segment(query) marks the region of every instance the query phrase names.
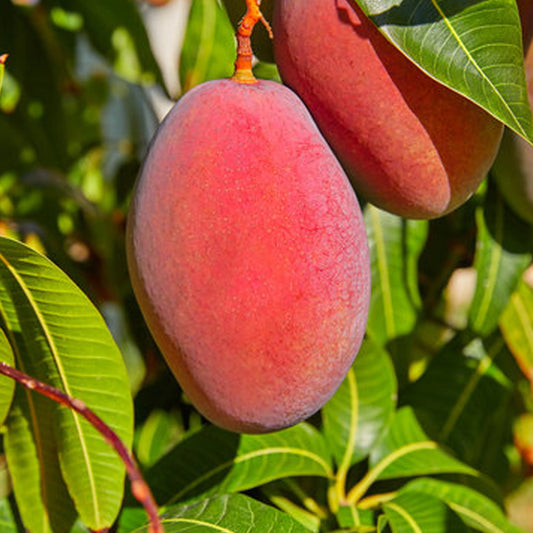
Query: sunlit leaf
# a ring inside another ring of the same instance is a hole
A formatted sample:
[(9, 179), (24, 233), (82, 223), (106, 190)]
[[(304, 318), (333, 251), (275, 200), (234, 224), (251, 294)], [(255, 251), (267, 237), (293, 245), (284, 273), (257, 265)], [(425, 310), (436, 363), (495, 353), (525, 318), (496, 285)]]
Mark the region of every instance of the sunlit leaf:
[(405, 0), (399, 3), (395, 0), (356, 0), (361, 7), (385, 35), (427, 73), (439, 81), (474, 101), (519, 134), (533, 141), (533, 128), (523, 68), (523, 55), (520, 25), (516, 4), (507, 0)]
[(1, 93), (3, 85), (4, 74), (5, 68), (5, 63), (7, 58), (7, 54), (1, 54), (0, 57), (0, 93)]
[[(103, 320), (83, 293), (69, 280), (67, 276), (47, 259), (21, 243), (0, 237), (0, 314), (6, 326), (8, 338), (15, 352), (18, 367), (36, 378), (54, 385), (74, 397), (82, 400), (106, 421), (127, 446), (131, 446), (133, 418), (132, 405), (124, 363)], [(122, 462), (98, 432), (71, 410), (51, 404), (54, 408), (45, 418), (31, 414), (24, 422), (28, 427), (24, 439), (29, 442), (28, 429), (37, 443), (36, 459), (41, 447), (57, 445), (60, 466), (70, 493), (84, 522), (94, 529), (100, 529), (109, 525), (114, 521), (121, 504), (125, 471)], [(37, 436), (44, 430), (55, 433), (43, 443)], [(30, 413), (31, 406), (50, 402), (41, 398), (28, 400)]]
[(369, 469), (367, 473), (348, 493), (347, 499), (348, 503), (357, 503), (375, 481), (389, 479), (431, 474), (458, 473), (476, 475), (476, 471), (447, 453), (438, 443), (430, 439), (424, 432), (410, 407), (403, 407), (396, 412), (394, 417), (385, 431), (372, 448), (369, 458)]
[(396, 477), (434, 473), (458, 473), (475, 474), (474, 470), (445, 452), (436, 442), (430, 440), (420, 426), (411, 408), (405, 407), (397, 411), (385, 434), (379, 440), (373, 448), (370, 457), (370, 467), (379, 471), (377, 479), (388, 479)]
[[(246, 496), (238, 494), (225, 495), (201, 501), (192, 505), (171, 508), (162, 516), (162, 523), (166, 533), (176, 533), (180, 532), (195, 533), (206, 533), (210, 532), (219, 533), (268, 533), (276, 532), (293, 533), (305, 533), (309, 531), (291, 517), (282, 512)], [(148, 531), (144, 528), (135, 532), (139, 533)]]
[(225, 10), (217, 0), (193, 0), (190, 11), (188, 24), (180, 60), (180, 81), (183, 92), (205, 81), (230, 77), (233, 72), (233, 66), (236, 55), (236, 41), (234, 37), (235, 30), (232, 26)]
[(397, 497), (383, 505), (384, 511), (389, 520), (390, 526), (393, 533), (446, 533), (450, 532), (461, 533), (469, 531), (459, 517), (447, 506), (436, 497), (420, 492), (412, 491), (408, 492), (401, 492)]
[(320, 517), (316, 514), (304, 508), (287, 496), (284, 490), (286, 484), (282, 481), (278, 482), (273, 482), (261, 488), (261, 493), (266, 496), (271, 503), (284, 512), (293, 518), (311, 532), (316, 533), (320, 533), (320, 525), (321, 521)]
[[(13, 404), (6, 422), (6, 433), (4, 437), (4, 446), (18, 509), (25, 527), (33, 533), (67, 533), (75, 519), (74, 507), (62, 477), (57, 452), (57, 442), (54, 430), (53, 403), (21, 388), (17, 388)], [(25, 369), (24, 361), (18, 361), (20, 369)]]
[(0, 530), (3, 533), (18, 533), (17, 524), (12, 510), (9, 502), (8, 498), (4, 497), (5, 498), (0, 499)]
[[(0, 378), (0, 426), (2, 425), (7, 415), (13, 398), (15, 387), (15, 381), (2, 375)], [(0, 361), (4, 362), (12, 366), (14, 365), (14, 358), (12, 350), (6, 337), (4, 331), (0, 328)]]
[(426, 221), (407, 220), (378, 209), (371, 205), (367, 205), (364, 212), (364, 217), (369, 243), (371, 263), (372, 291), (367, 330), (372, 338), (383, 345), (388, 341), (409, 333), (416, 322), (420, 300), (418, 292), (417, 262), (427, 237), (428, 226)]
[[(301, 475), (310, 475), (326, 477), (333, 477), (330, 456), (323, 438), (320, 433), (308, 424), (303, 423), (283, 431), (262, 435), (240, 435), (222, 430), (213, 426), (208, 426), (184, 440), (146, 472), (146, 479), (153, 491), (156, 499), (160, 504), (190, 500), (206, 494), (242, 491), (282, 477)], [(167, 474), (173, 472), (172, 477)]]
[(500, 326), (502, 333), (509, 348), (513, 354), (518, 364), (524, 373), (528, 378), (533, 380), (533, 289), (524, 282), (521, 282), (501, 317)]
[(498, 335), (484, 341), (477, 338), (463, 345), (453, 342), (447, 345), (435, 355), (427, 370), (421, 378), (406, 390), (403, 400), (414, 408), (418, 418), (431, 437), (449, 446), (464, 460), (470, 463), (480, 460), (489, 444), (495, 442), (495, 437), (492, 433), (491, 421), (500, 410), (507, 411), (507, 402), (512, 390), (511, 383), (495, 363), (495, 359), (502, 355), (503, 341)]
[[(83, 29), (94, 46), (100, 53), (117, 65), (130, 69), (132, 64), (136, 65), (135, 71), (121, 69), (120, 73), (124, 75), (131, 81), (156, 82), (163, 86), (161, 73), (153, 55), (145, 28), (134, 1), (130, 0), (107, 0), (103, 3), (95, 3), (82, 0), (53, 0), (50, 4), (59, 6), (67, 12), (79, 14), (83, 20)], [(124, 64), (125, 60), (130, 65)]]
[(396, 380), (393, 367), (388, 354), (381, 348), (370, 340), (365, 340), (350, 371), (333, 397), (322, 409), (324, 434), (338, 464), (347, 468), (368, 455), (377, 437), (392, 415), (394, 409), (396, 396)]
[(158, 460), (176, 444), (179, 439), (180, 433), (180, 428), (174, 415), (166, 411), (155, 409), (150, 414), (144, 423), (139, 429), (138, 436), (136, 439), (136, 455), (139, 462), (145, 467), (150, 466)]
[(506, 206), (500, 193), (493, 185), (488, 190), (483, 207), (478, 209), (477, 216), (478, 231), (476, 255), (474, 265), (477, 272), (477, 283), (473, 301), (469, 313), (469, 322), (471, 329), (480, 335), (487, 335), (497, 328), (499, 318), (506, 306), (522, 274), (531, 260), (531, 239), (533, 228), (517, 216)]
[(354, 505), (344, 505), (339, 507), (336, 516), (340, 526), (343, 528), (371, 527), (375, 527), (374, 513), (370, 510), (366, 509), (359, 509)]
[(410, 481), (401, 491), (402, 496), (412, 491), (421, 499), (428, 498), (437, 498), (443, 502), (458, 515), (469, 526), (481, 531), (493, 533), (520, 533), (520, 529), (512, 525), (508, 520), (500, 507), (487, 497), (468, 487), (450, 482), (427, 478)]

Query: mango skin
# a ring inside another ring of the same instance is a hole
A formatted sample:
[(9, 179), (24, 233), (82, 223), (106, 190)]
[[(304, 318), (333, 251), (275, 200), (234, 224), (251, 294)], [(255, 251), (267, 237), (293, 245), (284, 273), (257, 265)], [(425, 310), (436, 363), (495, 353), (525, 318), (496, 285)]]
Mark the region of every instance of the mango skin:
[(273, 21), (275, 55), (282, 80), (298, 94), (306, 104), (322, 132), (345, 167), (356, 190), (378, 207), (408, 218), (435, 218), (452, 211), (468, 199), (484, 178), (496, 155), (502, 132), (502, 125), (474, 104), (431, 79), (388, 42), (354, 2), (349, 0), (276, 0)]
[(197, 409), (216, 425), (238, 432), (269, 432), (290, 426), (312, 415), (331, 397), (347, 373), (360, 346), (367, 319), (370, 285), (368, 245), (359, 204), (346, 176), (300, 100), (283, 85), (265, 81), (250, 86), (227, 80), (216, 80), (195, 87), (177, 103), (158, 130), (139, 177), (128, 224), (127, 251), (132, 284), (146, 320), (171, 370)]

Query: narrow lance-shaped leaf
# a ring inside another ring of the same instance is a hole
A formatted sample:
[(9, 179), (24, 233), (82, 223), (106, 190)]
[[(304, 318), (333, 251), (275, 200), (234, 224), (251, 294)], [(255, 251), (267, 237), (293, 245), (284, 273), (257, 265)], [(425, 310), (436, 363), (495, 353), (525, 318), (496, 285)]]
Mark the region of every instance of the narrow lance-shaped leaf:
[(4, 74), (5, 68), (5, 63), (7, 58), (7, 54), (1, 54), (0, 57), (0, 92), (1, 94), (3, 83)]
[(480, 460), (485, 451), (494, 440), (494, 435), (491, 435), (491, 422), (498, 412), (507, 409), (507, 402), (512, 391), (511, 383), (495, 363), (495, 359), (502, 354), (503, 342), (499, 335), (494, 335), (484, 341), (478, 338), (464, 344), (452, 341), (436, 354), (423, 376), (406, 390), (402, 400), (414, 408), (420, 422), (430, 437), (449, 446), (461, 458), (469, 463)]
[(344, 505), (340, 506), (336, 514), (337, 521), (342, 528), (369, 528), (373, 531), (375, 527), (375, 520), (373, 511), (369, 509), (359, 509), (354, 505)]
[(372, 289), (368, 323), (368, 331), (371, 337), (381, 344), (410, 332), (416, 322), (420, 299), (417, 287), (417, 261), (426, 240), (428, 228), (427, 221), (407, 220), (378, 209), (371, 205), (367, 205), (364, 212), (364, 217), (369, 243), (371, 263)]
[[(55, 435), (53, 414), (54, 406), (51, 402), (21, 387), (18, 387), (6, 421), (6, 429), (4, 437), (4, 447), (18, 509), (23, 523), (27, 529), (35, 533), (68, 533), (76, 514), (61, 474), (57, 452), (57, 440)], [(0, 320), (5, 328), (11, 344), (16, 355), (16, 365), (20, 370), (34, 374), (32, 364), (23, 357), (23, 350), (20, 325), (18, 321), (17, 310), (4, 287), (0, 263)]]
[[(322, 435), (310, 425), (303, 423), (283, 431), (262, 435), (240, 435), (222, 430), (214, 426), (208, 426), (181, 442), (171, 451), (146, 472), (146, 478), (158, 503), (165, 504), (196, 499), (207, 494), (242, 491), (284, 477), (300, 475), (311, 475), (333, 478), (330, 456)], [(174, 472), (171, 477), (167, 472)]]
[(486, 336), (497, 328), (499, 318), (506, 306), (522, 274), (531, 260), (532, 227), (515, 215), (505, 204), (503, 198), (494, 185), (488, 188), (483, 207), (478, 209), (476, 215), (478, 228), (477, 245), (474, 266), (477, 272), (477, 279), (474, 297), (469, 312), (469, 324), (471, 329), (479, 335)]
[[(225, 495), (202, 501), (190, 506), (172, 507), (162, 516), (162, 524), (165, 529), (166, 533), (177, 533), (181, 532), (194, 533), (248, 533), (252, 531), (256, 533), (270, 533), (274, 532), (293, 533), (309, 533), (308, 529), (286, 514), (272, 507), (266, 505), (246, 496), (238, 494)], [(135, 531), (139, 533), (144, 533), (148, 531), (147, 527)]]
[(234, 35), (235, 30), (232, 26), (225, 10), (218, 0), (193, 0), (191, 7), (186, 33), (180, 59), (180, 81), (183, 92), (203, 82), (210, 80), (230, 77), (232, 74), (236, 51), (236, 43)]
[(323, 407), (322, 412), (325, 437), (329, 447), (332, 451), (338, 465), (347, 468), (367, 456), (376, 439), (393, 414), (396, 398), (396, 380), (392, 363), (387, 353), (378, 345), (367, 339), (363, 343), (354, 363), (345, 379), (330, 401)]
[[(18, 510), (25, 527), (33, 533), (68, 533), (76, 515), (74, 508), (61, 474), (57, 452), (57, 442), (54, 429), (53, 406), (51, 402), (18, 386), (6, 424), (6, 432), (4, 438), (4, 445)], [(24, 368), (24, 363), (18, 360), (19, 367)]]
[[(0, 304), (11, 344), (21, 364), (20, 369), (63, 390), (68, 394), (83, 401), (99, 415), (118, 435), (127, 447), (132, 444), (133, 409), (125, 367), (121, 356), (103, 320), (84, 294), (69, 280), (67, 276), (47, 259), (21, 243), (0, 237)], [(81, 518), (92, 529), (101, 529), (108, 526), (114, 521), (121, 504), (125, 471), (122, 462), (98, 432), (71, 410), (46, 402), (54, 406), (53, 412), (43, 419), (33, 416), (27, 419), (33, 433), (39, 433), (53, 426), (61, 470)], [(41, 405), (45, 400), (32, 400), (30, 404)]]
[(507, 0), (405, 0), (399, 3), (395, 0), (356, 0), (360, 6), (386, 37), (430, 76), (475, 102), (520, 135), (533, 142), (533, 127), (523, 67), (523, 50), (518, 11), (515, 3)]
[[(10, 408), (14, 393), (15, 387), (15, 381), (2, 375), (0, 378), (0, 426), (3, 425)], [(14, 365), (14, 355), (4, 332), (1, 328), (0, 330), (0, 361), (4, 362), (12, 366)]]
[(4, 497), (5, 498), (0, 499), (0, 530), (3, 533), (18, 533), (17, 523), (10, 505), (8, 498)]
[(424, 432), (410, 407), (404, 407), (398, 410), (386, 430), (374, 445), (369, 457), (369, 471), (348, 493), (347, 499), (348, 503), (357, 503), (375, 481), (389, 479), (422, 475), (446, 473), (459, 473), (473, 475), (477, 475), (476, 471), (450, 455), (436, 442), (430, 439)]
[(533, 381), (533, 289), (523, 281), (519, 285), (516, 291), (512, 296), (508, 305), (501, 317), (500, 322), (500, 327), (506, 343), (526, 377)]
[(136, 5), (132, 0), (108, 0), (102, 3), (87, 2), (83, 0), (53, 0), (53, 4), (61, 6), (65, 11), (77, 13), (83, 18), (83, 29), (92, 43), (99, 52), (121, 67), (121, 53), (127, 55), (127, 64), (120, 69), (120, 74), (127, 77), (131, 81), (157, 82), (164, 88), (162, 76), (157, 63), (153, 55), (146, 30)]
[(520, 533), (520, 529), (514, 526), (509, 522), (501, 508), (491, 500), (482, 494), (466, 486), (429, 478), (421, 478), (410, 482), (401, 490), (401, 494), (406, 494), (414, 490), (422, 498), (436, 497), (443, 502), (451, 509), (460, 516), (467, 525), (481, 531), (485, 531), (493, 533)]
[(410, 491), (400, 493), (397, 497), (383, 505), (385, 514), (389, 520), (390, 526), (393, 533), (445, 533), (453, 531), (455, 533), (465, 533), (469, 530), (457, 515), (445, 504), (436, 497), (420, 492)]

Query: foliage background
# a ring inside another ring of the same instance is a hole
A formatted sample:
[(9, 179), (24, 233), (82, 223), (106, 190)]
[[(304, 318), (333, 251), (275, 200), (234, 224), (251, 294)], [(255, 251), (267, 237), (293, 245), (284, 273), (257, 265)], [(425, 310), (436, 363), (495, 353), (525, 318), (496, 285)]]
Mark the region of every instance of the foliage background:
[[(79, 332), (83, 326), (70, 320), (82, 316), (73, 303), (81, 297), (48, 262), (32, 254), (32, 249), (45, 255), (77, 284), (103, 316), (120, 352), (111, 346), (105, 363), (85, 358), (84, 378), (100, 384), (91, 404), (105, 411), (113, 401), (101, 394), (114, 387), (134, 396), (134, 409), (124, 431), (162, 509), (170, 513), (166, 529), (211, 531), (209, 524), (244, 532), (252, 521), (259, 533), (277, 523), (275, 531), (514, 531), (504, 512), (524, 531), (533, 531), (533, 400), (533, 315), (532, 226), (511, 211), (490, 176), (474, 197), (457, 211), (437, 221), (408, 221), (366, 205), (364, 211), (372, 258), (372, 300), (366, 342), (343, 386), (323, 411), (308, 422), (278, 434), (254, 437), (229, 434), (206, 423), (185, 398), (166, 367), (147, 330), (131, 290), (124, 256), (124, 234), (128, 206), (137, 173), (157, 124), (181, 93), (203, 81), (231, 75), (234, 56), (234, 28), (227, 14), (237, 18), (242, 2), (228, 2), (228, 11), (215, 0), (174, 0), (162, 7), (130, 0), (90, 2), (83, 0), (0, 0), (0, 52), (9, 52), (0, 101), (0, 234), (26, 244), (29, 248), (14, 247), (9, 240), (0, 242), (1, 261), (18, 272), (26, 285), (10, 282), (0, 267), (2, 350), (4, 361), (14, 356), (39, 373), (39, 360), (50, 364), (43, 376), (54, 381), (59, 363), (66, 365), (67, 378), (58, 384), (76, 388), (74, 366), (67, 359), (88, 346), (73, 341), (59, 355), (33, 341), (35, 316), (45, 316), (43, 330), (54, 336), (53, 316), (64, 303), (60, 321)], [(4, 430), (0, 481), (0, 523), (4, 531), (22, 531), (21, 520), (33, 532), (98, 530), (108, 526), (122, 510), (114, 529), (124, 533), (142, 526), (144, 517), (127, 491), (123, 503), (121, 487), (98, 500), (108, 514), (96, 518), (87, 502), (102, 489), (72, 486), (85, 477), (80, 467), (47, 449), (27, 468), (12, 437), (23, 434), (23, 442), (32, 443), (28, 433), (15, 433), (16, 410), (25, 404), (6, 389)], [(76, 424), (69, 419), (58, 423), (43, 401), (35, 400), (43, 415), (33, 428), (61, 443), (56, 424)], [(108, 474), (105, 446), (80, 437), (94, 452), (94, 483)], [(256, 75), (279, 81), (275, 64), (261, 60), (256, 66)], [(108, 331), (91, 313), (92, 338), (103, 339)], [(117, 356), (127, 371), (119, 385), (105, 384), (104, 374), (123, 375)], [(31, 287), (34, 304), (17, 296), (19, 286)], [(69, 296), (37, 297), (51, 287)], [(522, 111), (517, 113), (526, 132), (532, 118)], [(520, 39), (516, 20), (505, 38)], [(127, 398), (111, 419), (131, 410)], [(264, 41), (258, 55), (273, 60)], [(29, 498), (33, 490), (40, 494), (48, 487), (47, 497)], [(15, 321), (17, 305), (28, 313)], [(29, 332), (22, 341), (12, 333)], [(80, 299), (83, 312), (92, 307)], [(70, 335), (60, 328), (57, 338)], [(284, 511), (276, 514), (266, 503)], [(120, 486), (123, 474), (113, 476)]]

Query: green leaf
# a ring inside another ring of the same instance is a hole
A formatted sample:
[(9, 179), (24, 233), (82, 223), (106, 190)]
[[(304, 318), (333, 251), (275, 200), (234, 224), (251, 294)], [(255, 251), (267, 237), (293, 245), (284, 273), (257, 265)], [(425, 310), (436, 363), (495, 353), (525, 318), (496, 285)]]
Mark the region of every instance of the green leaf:
[[(13, 379), (2, 376), (0, 376), (0, 427), (4, 423), (9, 411), (14, 394), (15, 388), (15, 382)], [(4, 331), (0, 328), (0, 361), (4, 362), (12, 366), (14, 365), (14, 356)]]
[(438, 498), (462, 518), (467, 525), (481, 531), (493, 533), (520, 533), (521, 530), (510, 523), (499, 506), (485, 496), (470, 488), (462, 485), (429, 478), (422, 478), (410, 482), (401, 490), (401, 494), (406, 494), (413, 491), (425, 498), (430, 497)]
[(16, 522), (8, 498), (5, 497), (0, 499), (0, 530), (3, 533), (18, 533), (17, 523)]
[[(320, 533), (321, 518), (313, 512), (302, 507), (293, 501), (287, 494), (286, 488), (288, 483), (297, 483), (290, 480), (283, 480), (268, 484), (261, 489), (261, 493), (266, 496), (271, 503), (284, 512), (293, 518), (311, 532), (316, 533)], [(306, 497), (305, 492), (301, 496)]]
[(430, 474), (459, 473), (473, 475), (478, 475), (476, 471), (448, 454), (438, 443), (430, 439), (424, 432), (410, 407), (403, 407), (396, 412), (394, 417), (386, 430), (374, 445), (369, 457), (369, 472), (350, 491), (347, 497), (348, 503), (357, 503), (375, 481)]
[(189, 18), (180, 60), (180, 81), (183, 92), (205, 81), (230, 77), (233, 73), (233, 67), (236, 55), (236, 41), (234, 37), (234, 30), (223, 6), (216, 0), (193, 0), (190, 11)]
[(361, 527), (361, 528), (368, 527), (375, 529), (375, 523), (373, 513), (371, 510), (365, 509), (359, 509), (354, 505), (341, 505), (336, 514), (337, 521), (342, 528)]
[(1, 94), (3, 83), (5, 67), (5, 64), (6, 56), (2, 54), (1, 56), (0, 54), (0, 92)]
[(492, 430), (491, 421), (499, 411), (508, 409), (508, 402), (513, 386), (494, 362), (504, 347), (502, 338), (496, 335), (484, 341), (477, 338), (462, 346), (453, 341), (445, 346), (433, 359), (423, 376), (405, 391), (402, 400), (413, 407), (420, 422), (432, 438), (451, 447), (459, 457), (471, 464), (481, 459), (489, 443), (495, 440)]
[(0, 164), (4, 170), (5, 165), (21, 166), (25, 162), (38, 160), (40, 166), (50, 166), (54, 168), (66, 168), (68, 158), (68, 138), (65, 112), (63, 104), (61, 88), (67, 83), (65, 72), (65, 58), (62, 53), (57, 54), (55, 36), (46, 17), (39, 17), (36, 10), (22, 10), (10, 2), (3, 2), (0, 17), (0, 50), (10, 52), (9, 72), (21, 87), (21, 97), (13, 113), (0, 113), (0, 135), (3, 149)]
[(503, 198), (494, 185), (489, 187), (484, 204), (476, 213), (478, 228), (477, 246), (474, 266), (477, 272), (477, 279), (474, 297), (469, 313), (469, 324), (471, 329), (479, 335), (486, 336), (497, 328), (499, 318), (506, 306), (522, 274), (531, 260), (532, 227), (518, 217), (504, 202)]
[(526, 377), (533, 380), (533, 289), (523, 281), (518, 286), (517, 290), (513, 294), (507, 307), (501, 317), (500, 322), (500, 328), (506, 343)]
[[(103, 320), (84, 294), (75, 286), (67, 276), (47, 259), (28, 247), (10, 239), (0, 238), (0, 316), (5, 325), (8, 337), (17, 359), (17, 367), (36, 378), (48, 383), (83, 401), (115, 431), (127, 447), (131, 447), (133, 418), (132, 402), (125, 367), (121, 356)], [(54, 432), (58, 455), (62, 473), (81, 518), (91, 529), (101, 529), (110, 525), (116, 517), (122, 500), (125, 469), (120, 459), (94, 428), (71, 410), (53, 404), (53, 410), (44, 418), (33, 414), (25, 419), (29, 429), (37, 437), (43, 431)], [(48, 405), (50, 401), (40, 398), (30, 399), (28, 405)], [(48, 444), (37, 439), (37, 451)]]
[(153, 409), (143, 425), (139, 428), (136, 448), (136, 456), (139, 462), (145, 467), (153, 465), (158, 460), (178, 442), (181, 429), (174, 415), (166, 411), (159, 409)]
[(154, 58), (146, 30), (135, 3), (131, 0), (107, 0), (103, 3), (86, 2), (85, 0), (53, 0), (51, 4), (59, 6), (67, 12), (80, 14), (83, 19), (83, 28), (91, 42), (98, 52), (115, 64), (119, 74), (131, 81), (138, 82), (155, 82), (164, 87), (162, 76), (157, 63)]
[(520, 135), (533, 141), (533, 127), (523, 67), (523, 55), (520, 25), (516, 3), (509, 0), (406, 0), (399, 3), (395, 0), (356, 0), (361, 7), (386, 37), (430, 76), (475, 102)]
[[(54, 430), (53, 409), (52, 403), (18, 386), (13, 403), (6, 422), (6, 432), (4, 438), (5, 453), (13, 485), (14, 493), (21, 519), (27, 530), (33, 533), (67, 533), (75, 519), (76, 513), (61, 474), (57, 451), (57, 442)], [(25, 369), (23, 362), (18, 361), (20, 369)]]
[[(333, 477), (330, 456), (321, 434), (310, 425), (304, 423), (279, 432), (262, 435), (240, 435), (222, 430), (214, 426), (208, 426), (179, 443), (176, 447), (146, 472), (146, 479), (157, 501), (162, 504), (191, 500), (208, 494), (240, 491), (261, 485), (279, 478), (300, 475), (311, 475), (329, 478)], [(171, 477), (167, 472), (174, 472)]]
[(396, 380), (393, 366), (387, 353), (372, 341), (365, 339), (353, 365), (342, 384), (331, 399), (322, 409), (322, 413), (325, 438), (339, 466), (345, 470), (368, 455), (376, 439), (393, 414), (396, 398)]
[(473, 469), (462, 463), (447, 453), (435, 442), (430, 440), (424, 432), (418, 422), (411, 407), (405, 407), (398, 410), (386, 432), (373, 448), (370, 457), (370, 467), (379, 470), (379, 476), (375, 479), (388, 479), (400, 477), (433, 473), (462, 473), (475, 475), (476, 473)]
[(367, 330), (370, 336), (381, 344), (411, 332), (416, 322), (420, 305), (420, 297), (418, 292), (417, 261), (427, 238), (428, 226), (427, 221), (407, 220), (378, 209), (370, 204), (365, 207), (364, 218), (369, 243), (371, 266), (372, 288)]
[(140, 528), (146, 524), (148, 519), (144, 508), (136, 507), (125, 507), (121, 512), (118, 521), (117, 529), (117, 533), (130, 533), (135, 530)]
[[(170, 509), (162, 516), (162, 523), (166, 533), (176, 533), (180, 532), (195, 533), (206, 533), (210, 532), (219, 533), (268, 533), (276, 532), (291, 533), (305, 533), (309, 531), (295, 520), (282, 512), (246, 496), (238, 494), (225, 495), (202, 501), (188, 506), (177, 506)], [(146, 532), (148, 528), (143, 528), (135, 532)]]
[(397, 497), (383, 505), (385, 514), (388, 518), (393, 533), (447, 533), (451, 532), (458, 533), (469, 531), (457, 515), (445, 504), (435, 497), (421, 492), (410, 491), (406, 492), (401, 491)]

